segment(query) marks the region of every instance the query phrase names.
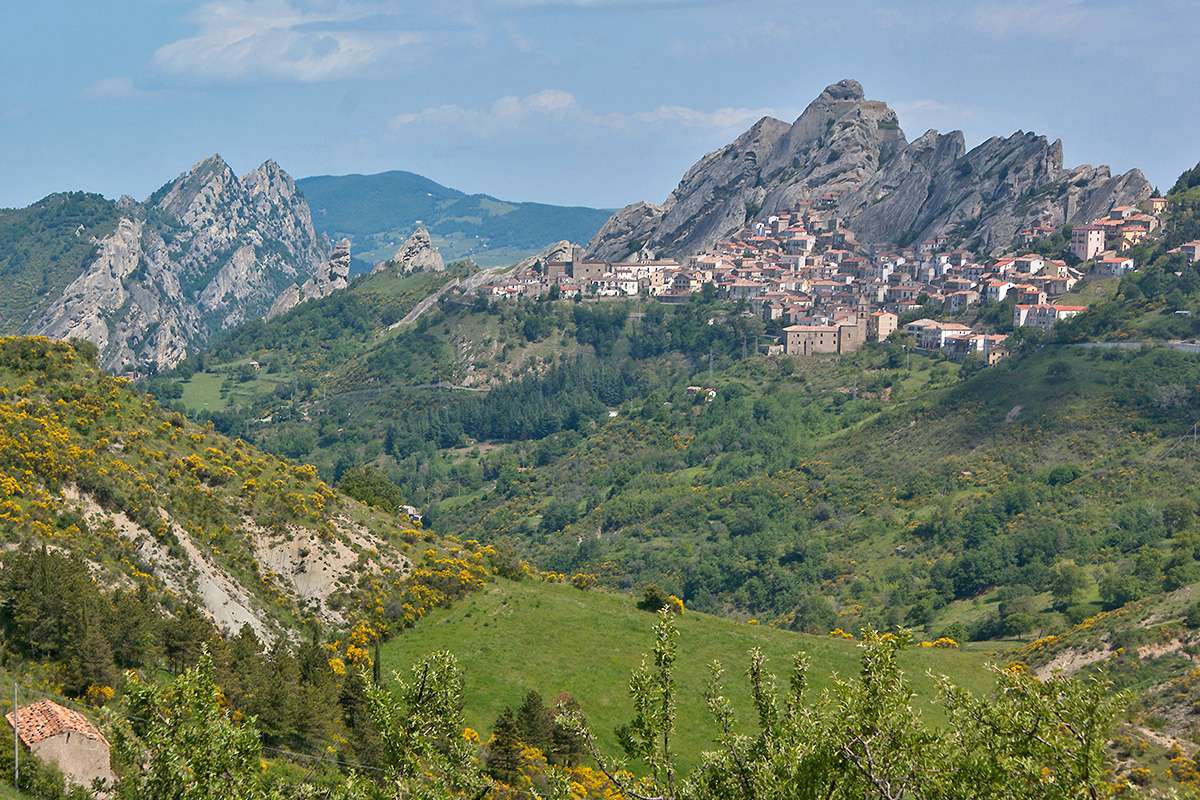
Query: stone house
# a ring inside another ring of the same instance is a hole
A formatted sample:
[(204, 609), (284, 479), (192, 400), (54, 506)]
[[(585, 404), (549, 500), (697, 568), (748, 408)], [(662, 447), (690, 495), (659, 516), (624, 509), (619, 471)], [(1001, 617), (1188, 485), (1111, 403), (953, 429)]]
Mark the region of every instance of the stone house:
[(1046, 262), (1044, 258), (1037, 254), (1031, 253), (1017, 257), (1013, 261), (1013, 265), (1016, 271), (1025, 274), (1036, 274), (1042, 270), (1045, 266)]
[(984, 292), (985, 296), (989, 302), (1002, 302), (1005, 298), (1010, 290), (1016, 285), (1011, 282), (997, 279), (990, 279), (984, 283)]
[(785, 351), (788, 355), (839, 354), (851, 353), (861, 349), (866, 340), (868, 323), (864, 317), (856, 316), (851, 318), (845, 318), (829, 325), (792, 325), (783, 329), (785, 337), (784, 343)]
[(97, 779), (111, 785), (116, 779), (111, 767), (109, 743), (96, 727), (81, 714), (44, 698), (7, 714), (6, 719), (27, 749), (41, 761), (55, 765), (71, 784), (89, 789)]
[(881, 342), (886, 340), (898, 327), (898, 316), (892, 313), (883, 310), (874, 312), (867, 317), (867, 337), (869, 341)]
[(1134, 259), (1128, 256), (1110, 252), (1104, 254), (1096, 260), (1094, 270), (1097, 275), (1114, 276), (1121, 275), (1134, 270)]
[(981, 297), (977, 291), (969, 290), (961, 290), (952, 292), (946, 295), (945, 306), (947, 311), (951, 313), (958, 313), (973, 305), (978, 305)]
[(1079, 260), (1090, 260), (1105, 250), (1105, 226), (1094, 225), (1079, 225), (1072, 228), (1071, 250)]
[(821, 353), (836, 353), (838, 344), (838, 326), (832, 325), (794, 325), (784, 328), (785, 342), (785, 352), (789, 355), (809, 355)]
[(959, 323), (935, 321), (931, 324), (922, 327), (917, 336), (917, 347), (924, 350), (938, 350), (944, 347), (949, 340), (970, 335), (972, 330), (966, 325)]
[(1087, 306), (1046, 304), (1019, 304), (1014, 307), (1013, 327), (1032, 327), (1040, 330), (1047, 331), (1053, 328), (1057, 321), (1070, 318), (1087, 310)]

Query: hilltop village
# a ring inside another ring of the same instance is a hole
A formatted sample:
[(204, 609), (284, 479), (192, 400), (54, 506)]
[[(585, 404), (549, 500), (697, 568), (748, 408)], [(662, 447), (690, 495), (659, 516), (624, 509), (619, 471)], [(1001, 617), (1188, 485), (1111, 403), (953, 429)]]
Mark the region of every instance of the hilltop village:
[[(883, 341), (899, 329), (912, 336), (918, 348), (959, 360), (975, 355), (990, 365), (1005, 356), (1007, 334), (965, 322), (978, 307), (1010, 301), (1012, 329), (1027, 327), (1045, 331), (1087, 309), (1064, 300), (1083, 280), (1122, 275), (1138, 268), (1128, 250), (1158, 230), (1166, 199), (1154, 196), (1141, 206), (1116, 206), (1089, 224), (1060, 229), (1042, 223), (1018, 233), (1015, 254), (982, 261), (965, 249), (952, 249), (946, 236), (896, 250), (862, 245), (836, 214), (837, 197), (830, 195), (756, 222), (732, 238), (686, 260), (651, 259), (618, 263), (586, 259), (579, 248), (559, 249), (554, 258), (529, 260), (483, 289), (494, 299), (553, 297), (607, 298), (644, 297), (667, 303), (686, 303), (691, 295), (707, 290), (733, 301), (744, 301), (748, 313), (760, 315), (777, 334), (763, 349), (798, 356), (851, 353), (870, 341)], [(1054, 237), (1062, 237), (1061, 259), (1042, 255)], [(1181, 246), (1192, 261), (1200, 260), (1200, 241)], [(929, 317), (931, 307), (942, 313)]]

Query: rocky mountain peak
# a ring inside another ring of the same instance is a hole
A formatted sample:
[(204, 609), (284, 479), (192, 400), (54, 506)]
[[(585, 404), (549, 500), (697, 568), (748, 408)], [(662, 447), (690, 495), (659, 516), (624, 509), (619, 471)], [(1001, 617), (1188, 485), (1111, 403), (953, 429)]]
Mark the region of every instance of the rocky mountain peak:
[(847, 78), (839, 81), (826, 87), (819, 96), (817, 100), (840, 101), (848, 101), (855, 102), (865, 100), (865, 94), (861, 83), (856, 80)]
[(328, 261), (324, 264), (303, 284), (294, 283), (286, 287), (275, 299), (265, 318), (270, 319), (285, 313), (301, 303), (309, 300), (322, 298), (348, 286), (352, 258), (351, 254), (352, 244), (350, 239), (342, 239), (336, 245)]
[(839, 215), (863, 242), (902, 245), (941, 235), (988, 250), (1009, 248), (1018, 230), (1040, 222), (1076, 222), (1100, 206), (1140, 201), (1151, 189), (1139, 171), (1112, 179), (1106, 167), (1064, 169), (1062, 143), (1025, 131), (990, 139), (967, 152), (961, 131), (942, 134), (932, 130), (908, 143), (894, 110), (882, 101), (868, 99), (860, 82), (846, 78), (826, 87), (790, 126), (767, 116), (727, 146), (698, 160), (663, 204), (635, 203), (615, 213), (588, 245), (589, 258), (612, 260), (636, 257), (686, 256), (701, 251), (734, 234), (752, 220), (831, 198)]
[(161, 188), (148, 200), (148, 204), (156, 206), (174, 216), (189, 222), (206, 211), (225, 202), (231, 192), (240, 186), (236, 175), (218, 153), (196, 163), (192, 168)]
[[(303, 284), (328, 265), (328, 244), (315, 233), (309, 208), (289, 174), (270, 160), (240, 180), (219, 154), (204, 159), (153, 194), (144, 204), (120, 206), (125, 215), (114, 233), (98, 243), (97, 254), (33, 326), (31, 331), (61, 338), (86, 338), (100, 346), (104, 367), (122, 371), (172, 367), (217, 330), (264, 315), (285, 286)], [(157, 209), (171, 219), (146, 213), (147, 209)], [(323, 283), (338, 283), (332, 276)]]
[(766, 116), (729, 145), (700, 159), (661, 206), (638, 202), (621, 210), (602, 227), (587, 248), (591, 258), (617, 260), (637, 255), (642, 257), (687, 254), (701, 251), (745, 225), (757, 214), (766, 214), (830, 192), (841, 194), (856, 190), (883, 164), (907, 144), (895, 113), (884, 103), (867, 99), (859, 82), (847, 78), (825, 88), (792, 124)]
[(400, 247), (392, 258), (378, 263), (372, 270), (372, 274), (391, 269), (404, 273), (428, 271), (441, 271), (445, 269), (444, 261), (439, 251), (433, 244), (429, 233), (425, 227), (419, 225)]
[(295, 196), (298, 191), (295, 181), (280, 165), (273, 160), (267, 160), (254, 170), (241, 177), (241, 182), (252, 195), (256, 195), (266, 192), (282, 197), (290, 198)]

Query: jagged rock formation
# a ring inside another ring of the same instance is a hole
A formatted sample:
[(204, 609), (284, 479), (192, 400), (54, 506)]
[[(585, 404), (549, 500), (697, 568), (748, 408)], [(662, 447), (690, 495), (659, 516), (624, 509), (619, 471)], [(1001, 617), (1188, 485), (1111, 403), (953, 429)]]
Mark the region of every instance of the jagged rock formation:
[(968, 244), (983, 253), (997, 254), (1010, 248), (1018, 232), (1045, 220), (1057, 224), (1088, 222), (1115, 205), (1139, 203), (1149, 197), (1153, 188), (1138, 169), (1113, 177), (1107, 166), (1064, 168), (1061, 141), (1050, 142), (1044, 137), (1022, 131), (1005, 138), (993, 137), (966, 153), (961, 132), (941, 134), (931, 130), (913, 142), (839, 206), (862, 241), (910, 244), (940, 236)]
[(526, 272), (539, 264), (545, 264), (551, 262), (569, 262), (582, 257), (582, 248), (568, 240), (562, 240), (548, 246), (536, 254), (523, 259), (516, 264), (513, 269), (514, 274), (520, 274)]
[(351, 241), (343, 238), (336, 246), (329, 260), (317, 270), (315, 274), (301, 285), (294, 283), (287, 287), (275, 300), (265, 318), (271, 319), (289, 311), (297, 305), (308, 300), (324, 298), (335, 291), (345, 288), (348, 284), (351, 265)]
[(312, 276), (326, 259), (327, 245), (314, 231), (310, 210), (291, 177), (271, 160), (239, 179), (220, 157), (214, 154), (159, 190), (140, 205), (124, 197), (119, 205), (123, 214), (114, 233), (98, 241), (96, 255), (28, 329), (55, 338), (83, 338), (100, 347), (102, 367), (116, 372), (171, 368), (215, 331), (265, 314), (284, 286)]
[(405, 274), (416, 272), (445, 270), (445, 266), (442, 256), (432, 242), (428, 231), (423, 227), (417, 227), (391, 259), (377, 263), (372, 270), (372, 274), (388, 270), (395, 270)]
[(1061, 142), (1024, 132), (987, 141), (966, 153), (962, 132), (943, 134), (932, 131), (908, 143), (893, 111), (883, 102), (866, 99), (858, 81), (844, 80), (827, 87), (792, 125), (766, 117), (729, 145), (706, 156), (689, 170), (662, 206), (638, 202), (615, 213), (587, 246), (589, 258), (612, 260), (687, 255), (704, 250), (755, 219), (823, 197), (836, 198), (836, 209), (862, 242), (904, 245), (944, 234), (960, 243), (992, 252), (1009, 247), (1017, 231), (1042, 220), (1057, 224), (1085, 221), (1116, 204), (1139, 202), (1149, 196), (1152, 187), (1139, 170), (1113, 177), (1106, 166), (1063, 168)]

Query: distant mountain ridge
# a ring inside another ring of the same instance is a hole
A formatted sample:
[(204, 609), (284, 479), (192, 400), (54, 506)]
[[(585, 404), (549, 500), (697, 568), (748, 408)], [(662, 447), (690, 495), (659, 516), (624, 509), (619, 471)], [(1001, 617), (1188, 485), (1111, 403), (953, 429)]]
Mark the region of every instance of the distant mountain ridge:
[(204, 159), (140, 203), (124, 196), (117, 204), (97, 196), (78, 194), (54, 195), (24, 210), (0, 211), (0, 269), (26, 285), (39, 284), (36, 298), (0, 302), (5, 330), (87, 340), (99, 347), (99, 363), (108, 370), (140, 372), (173, 367), (218, 330), (264, 315), (283, 288), (307, 281), (328, 261), (330, 243), (316, 232), (308, 206), (293, 179), (272, 160), (239, 178), (218, 154)]
[(909, 143), (893, 110), (884, 102), (867, 99), (859, 82), (847, 78), (826, 88), (792, 125), (766, 116), (728, 146), (702, 157), (685, 175), (664, 204), (634, 203), (615, 213), (588, 244), (591, 258), (617, 260), (632, 256), (685, 256), (704, 250), (754, 220), (805, 201), (831, 197), (839, 214), (864, 243), (906, 245), (937, 237), (993, 254), (1009, 247), (1018, 231), (1041, 222), (1056, 224), (1083, 222), (1114, 205), (1140, 202), (1150, 195), (1152, 186), (1138, 169), (1114, 177), (1107, 166), (1064, 168), (1061, 142), (1020, 131), (1006, 138), (994, 137), (967, 152), (961, 131), (942, 134), (932, 130)]
[(313, 176), (296, 182), (312, 206), (315, 228), (334, 239), (353, 238), (356, 256), (369, 263), (387, 259), (418, 226), (425, 227), (448, 262), (468, 257), (485, 266), (513, 263), (559, 240), (588, 241), (611, 214), (613, 210), (506, 201), (486, 194), (466, 194), (409, 171), (392, 171), (369, 175)]

